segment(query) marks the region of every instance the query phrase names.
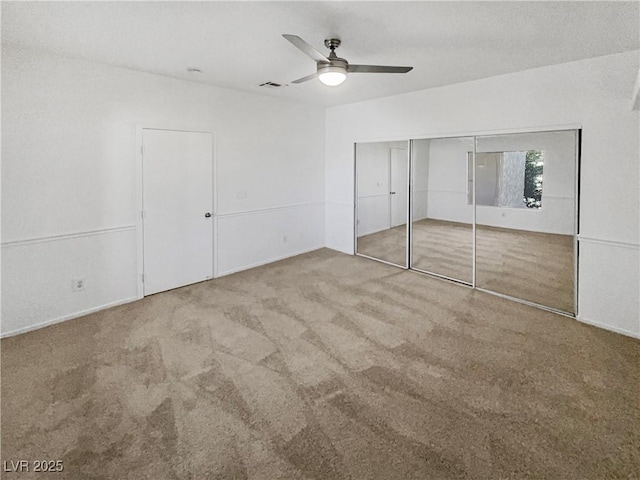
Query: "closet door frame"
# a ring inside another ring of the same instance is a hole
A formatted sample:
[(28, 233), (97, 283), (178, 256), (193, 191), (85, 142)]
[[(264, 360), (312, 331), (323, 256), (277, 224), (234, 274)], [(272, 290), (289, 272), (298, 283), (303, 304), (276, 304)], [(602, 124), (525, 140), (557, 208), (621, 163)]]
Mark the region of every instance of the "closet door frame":
[[(354, 254), (359, 256), (447, 281), (513, 301), (572, 318), (577, 318), (579, 314), (579, 244), (580, 222), (580, 195), (582, 124), (565, 124), (536, 127), (469, 132), (421, 135), (410, 137), (391, 139), (387, 138), (365, 139), (354, 142), (353, 151), (354, 199)], [(573, 275), (574, 284), (573, 301), (573, 312), (569, 312), (479, 287), (477, 285), (477, 274), (476, 267), (477, 259), (476, 240), (477, 228), (476, 181), (476, 158), (478, 138), (501, 135), (554, 132), (555, 131), (575, 131), (574, 166), (574, 188)], [(413, 255), (413, 181), (413, 140), (430, 140), (466, 137), (473, 138), (472, 171), (472, 283), (470, 283), (439, 274), (418, 269), (412, 268), (411, 263)], [(407, 201), (406, 256), (406, 266), (399, 265), (363, 254), (359, 253), (357, 249), (358, 239), (358, 194), (356, 146), (360, 143), (391, 142), (394, 141), (408, 141)]]
[[(572, 318), (577, 318), (579, 314), (578, 308), (579, 272), (579, 240), (580, 204), (580, 194), (582, 126), (578, 125), (572, 125), (534, 129), (530, 129), (506, 132), (493, 132), (474, 136), (473, 171), (474, 209), (474, 232), (473, 247), (474, 253), (473, 288), (479, 291), (537, 308)], [(477, 140), (482, 137), (516, 134), (534, 134), (548, 132), (574, 132), (574, 174), (573, 189), (574, 197), (573, 248), (573, 313), (510, 295), (497, 292), (477, 286), (476, 279), (476, 240), (477, 226), (475, 195), (476, 186), (475, 181), (477, 145)]]

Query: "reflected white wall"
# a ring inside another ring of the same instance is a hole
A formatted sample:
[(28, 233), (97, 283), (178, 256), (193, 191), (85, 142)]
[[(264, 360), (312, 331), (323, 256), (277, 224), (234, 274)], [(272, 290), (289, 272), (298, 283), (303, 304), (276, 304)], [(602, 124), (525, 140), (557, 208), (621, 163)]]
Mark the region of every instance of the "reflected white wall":
[(356, 148), (356, 161), (358, 214), (357, 223), (358, 237), (363, 236), (391, 228), (390, 179), (390, 153), (392, 148), (407, 148), (407, 142), (378, 142), (374, 143), (357, 143)]
[[(478, 205), (477, 210), (478, 224), (538, 232), (571, 235), (575, 234), (575, 186), (576, 164), (576, 130), (560, 131), (477, 137), (477, 152), (516, 152), (532, 150), (544, 150), (542, 209), (498, 207)], [(476, 168), (476, 175), (482, 169)]]

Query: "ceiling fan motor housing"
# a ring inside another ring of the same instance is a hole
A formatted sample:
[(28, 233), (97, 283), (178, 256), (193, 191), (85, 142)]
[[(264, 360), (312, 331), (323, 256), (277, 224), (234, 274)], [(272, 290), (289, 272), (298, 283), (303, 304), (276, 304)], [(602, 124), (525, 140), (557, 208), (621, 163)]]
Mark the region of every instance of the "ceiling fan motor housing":
[(331, 62), (332, 63), (320, 62), (317, 63), (317, 73), (319, 74), (323, 72), (330, 71), (341, 71), (345, 73), (348, 71), (348, 62), (344, 59), (336, 57), (334, 58), (330, 58)]

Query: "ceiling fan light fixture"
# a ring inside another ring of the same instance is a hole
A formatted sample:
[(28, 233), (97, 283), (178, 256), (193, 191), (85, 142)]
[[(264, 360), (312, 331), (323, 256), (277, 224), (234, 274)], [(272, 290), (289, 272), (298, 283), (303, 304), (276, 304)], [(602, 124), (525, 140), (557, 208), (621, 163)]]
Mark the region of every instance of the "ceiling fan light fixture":
[(309, 44), (301, 38), (295, 35), (287, 34), (283, 34), (283, 37), (308, 56), (312, 58), (316, 63), (317, 68), (316, 73), (294, 80), (291, 84), (297, 84), (309, 81), (316, 77), (325, 85), (330, 86), (337, 86), (342, 84), (346, 79), (349, 72), (354, 73), (407, 73), (414, 68), (410, 66), (357, 65), (350, 65), (347, 60), (336, 55), (335, 51), (341, 44), (341, 40), (333, 38), (324, 40), (325, 46), (330, 49), (330, 54), (326, 56), (319, 52)]
[(345, 68), (338, 66), (327, 66), (319, 69), (318, 73), (318, 77), (321, 82), (325, 85), (330, 86), (337, 86), (341, 84), (345, 81), (347, 76), (347, 72)]

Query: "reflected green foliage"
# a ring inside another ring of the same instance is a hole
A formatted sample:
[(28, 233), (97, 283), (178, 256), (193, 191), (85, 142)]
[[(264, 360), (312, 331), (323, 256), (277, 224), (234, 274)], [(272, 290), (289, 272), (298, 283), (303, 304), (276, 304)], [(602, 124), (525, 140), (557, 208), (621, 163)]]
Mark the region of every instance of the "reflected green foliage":
[(524, 183), (524, 202), (528, 208), (541, 208), (542, 197), (543, 177), (544, 151), (539, 150), (530, 150), (526, 152), (525, 176)]

